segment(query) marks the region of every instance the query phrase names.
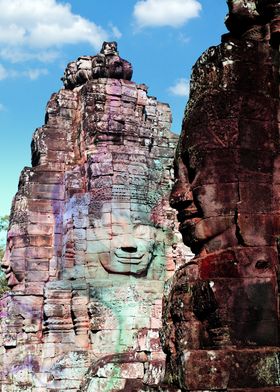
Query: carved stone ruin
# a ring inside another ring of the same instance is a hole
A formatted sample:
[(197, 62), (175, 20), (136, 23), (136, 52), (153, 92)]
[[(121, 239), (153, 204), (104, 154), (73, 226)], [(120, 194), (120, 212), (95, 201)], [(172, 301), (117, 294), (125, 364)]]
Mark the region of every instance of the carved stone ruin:
[(279, 78), (279, 27), (280, 1), (260, 1), (230, 0), (226, 24), (230, 32), (222, 37), (222, 43), (218, 46), (209, 48), (198, 60), (193, 68), (190, 97), (186, 111), (175, 163), (176, 182), (171, 195), (171, 205), (179, 211), (180, 228), (185, 244), (191, 247), (196, 256), (176, 272), (169, 293), (165, 298), (163, 332), (164, 349), (167, 354), (167, 369), (165, 382), (184, 391), (200, 391), (271, 392), (280, 390), (279, 303), (277, 278), (279, 271), (280, 203)]
[(147, 95), (147, 86), (131, 83), (132, 65), (119, 57), (116, 43), (104, 43), (100, 54), (94, 57), (84, 56), (68, 65), (63, 78), (65, 88), (52, 96), (47, 106), (45, 125), (35, 131), (32, 142), (32, 168), (24, 168), (20, 177), (19, 188), (13, 202), (6, 252), (2, 263), (5, 268), (11, 292), (1, 299), (1, 391), (92, 391), (96, 392), (148, 390), (161, 381), (165, 362), (159, 338), (159, 330), (161, 326), (162, 298), (165, 282), (173, 275), (174, 271), (191, 253), (180, 241), (180, 236), (176, 228), (175, 211), (170, 208), (168, 200), (173, 178), (173, 156), (178, 137), (170, 132), (171, 116), (170, 107)]

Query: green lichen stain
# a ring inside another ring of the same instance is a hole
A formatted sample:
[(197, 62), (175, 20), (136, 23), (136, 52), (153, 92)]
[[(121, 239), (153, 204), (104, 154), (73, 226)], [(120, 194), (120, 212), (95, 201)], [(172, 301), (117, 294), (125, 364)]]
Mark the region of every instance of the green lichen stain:
[[(146, 331), (151, 329), (150, 321), (152, 317), (152, 313), (157, 301), (162, 299), (163, 287), (167, 277), (167, 262), (172, 253), (172, 247), (178, 243), (178, 238), (173, 231), (173, 227), (164, 227), (164, 216), (161, 216), (162, 206), (160, 200), (162, 195), (157, 192), (148, 191), (148, 202), (156, 207), (149, 211), (139, 209), (140, 225), (131, 216), (125, 217), (120, 208), (119, 214), (120, 220), (117, 225), (121, 228), (120, 233), (114, 235), (111, 244), (111, 253), (107, 252), (107, 258), (104, 262), (100, 261), (105, 270), (109, 273), (108, 280), (104, 281), (104, 286), (100, 286), (100, 282), (96, 284), (91, 299), (98, 302), (111, 313), (113, 325), (109, 339), (111, 345), (108, 350), (112, 356), (109, 373), (102, 377), (102, 392), (110, 392), (118, 387), (123, 381), (122, 368), (121, 363), (127, 363), (122, 359), (121, 354), (137, 351), (149, 351), (150, 337), (145, 340), (140, 343), (141, 349), (136, 336), (144, 332), (144, 340)], [(129, 263), (122, 260), (118, 250), (122, 243), (128, 246), (128, 236), (135, 249), (139, 249), (142, 242), (148, 244), (142, 251), (142, 261), (137, 263), (133, 261)], [(99, 233), (101, 233), (100, 241), (106, 237), (105, 233), (111, 229), (110, 224), (104, 228), (101, 221)], [(149, 226), (150, 230), (144, 230), (142, 235), (136, 230), (141, 226), (145, 229)], [(143, 257), (150, 252), (151, 257)], [(160, 166), (160, 160), (154, 164)], [(148, 263), (143, 263), (146, 258)], [(153, 282), (157, 285), (153, 288)], [(139, 268), (144, 264), (144, 268)], [(118, 234), (120, 238), (118, 243)]]
[[(114, 350), (114, 353), (117, 354), (121, 353), (121, 344), (124, 332), (125, 332), (124, 325), (124, 317), (122, 313), (123, 312), (118, 312), (118, 309), (115, 309), (112, 305), (112, 300), (111, 295), (107, 299), (106, 292), (105, 294), (101, 299), (102, 304), (109, 308), (112, 312), (116, 318), (118, 322), (118, 336)], [(116, 385), (119, 381), (118, 379), (119, 379), (121, 375), (121, 371), (119, 365), (114, 365), (113, 367), (112, 374), (108, 379), (107, 384), (105, 387), (104, 392), (110, 392)], [(125, 277), (124, 280), (125, 282)]]
[(119, 380), (121, 373), (120, 367), (118, 365), (114, 365), (114, 366), (113, 370), (112, 375), (108, 380), (107, 384), (105, 387), (104, 392), (111, 392), (113, 388), (117, 387), (118, 385)]
[(280, 384), (280, 373), (279, 354), (275, 353), (260, 360), (256, 370), (256, 373), (259, 381), (266, 386), (279, 386)]
[[(139, 316), (139, 310), (137, 307), (137, 299), (135, 298), (134, 302), (130, 300), (126, 302), (125, 298), (121, 308), (118, 306), (114, 306), (114, 301), (112, 301), (112, 291), (106, 292), (105, 290), (99, 298), (100, 302), (109, 309), (114, 315), (117, 321), (118, 327), (118, 334), (115, 346), (112, 351), (116, 354), (120, 354), (129, 351), (131, 346), (132, 338), (131, 334), (127, 332), (132, 329), (126, 325), (128, 316)], [(106, 386), (104, 386), (104, 392), (111, 392), (117, 386), (120, 381), (121, 375), (121, 369), (119, 364), (114, 364), (110, 377), (108, 377)], [(160, 269), (162, 265), (166, 264), (166, 256), (159, 253), (161, 252), (155, 252), (156, 256), (152, 262), (153, 268)], [(124, 276), (122, 280), (119, 281), (119, 286), (122, 287), (127, 286), (127, 297), (133, 297), (133, 287), (129, 284), (126, 276)], [(138, 279), (130, 276), (130, 282), (134, 282)], [(162, 285), (164, 284), (164, 277), (161, 275)], [(152, 308), (150, 310), (149, 318), (151, 316)], [(129, 293), (130, 290), (132, 293)]]

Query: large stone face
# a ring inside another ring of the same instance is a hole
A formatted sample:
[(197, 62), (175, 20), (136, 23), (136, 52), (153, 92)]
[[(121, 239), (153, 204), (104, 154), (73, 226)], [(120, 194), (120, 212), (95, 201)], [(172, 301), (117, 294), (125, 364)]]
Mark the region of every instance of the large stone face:
[(207, 50), (199, 59), (193, 69), (190, 98), (186, 111), (175, 163), (176, 182), (171, 195), (171, 205), (179, 211), (180, 228), (185, 244), (190, 246), (197, 256), (183, 266), (175, 275), (169, 294), (165, 299), (163, 337), (165, 349), (168, 356), (166, 382), (181, 387), (183, 391), (247, 391), (251, 390), (276, 391), (280, 385), (279, 370), (279, 307), (277, 278), (279, 267), (279, 236), (280, 232), (279, 173), (279, 28), (279, 1), (249, 1), (233, 0), (228, 2), (230, 12), (226, 22), (231, 33), (224, 35), (222, 44)]
[(165, 282), (190, 253), (180, 241), (175, 222), (175, 212), (170, 208), (168, 200), (173, 177), (172, 163), (177, 136), (170, 132), (171, 116), (170, 107), (147, 95), (147, 87), (130, 81), (132, 73), (131, 64), (119, 58), (115, 43), (104, 43), (101, 53), (93, 57), (83, 57), (67, 66), (63, 80), (65, 88), (52, 96), (47, 106), (45, 125), (35, 131), (32, 143), (32, 168), (25, 168), (20, 176), (19, 189), (13, 203), (6, 252), (3, 263), (12, 292), (1, 299), (1, 379), (2, 391), (17, 391), (26, 390), (34, 392), (61, 391), (91, 391), (98, 392), (122, 390), (131, 391), (158, 384), (162, 377), (165, 360), (159, 338), (161, 323), (162, 295)]

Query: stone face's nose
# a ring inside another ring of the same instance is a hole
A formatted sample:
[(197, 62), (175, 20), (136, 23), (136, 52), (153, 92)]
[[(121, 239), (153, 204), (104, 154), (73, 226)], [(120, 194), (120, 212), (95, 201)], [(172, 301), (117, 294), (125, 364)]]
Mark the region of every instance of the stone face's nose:
[(181, 158), (178, 158), (175, 162), (175, 177), (176, 179), (171, 192), (170, 199), (170, 206), (175, 209), (179, 212), (189, 207), (191, 209), (196, 211), (193, 212), (197, 212), (195, 205), (193, 203), (193, 197), (191, 189), (191, 185), (189, 181), (189, 177), (187, 168)]
[(119, 244), (119, 247), (124, 250), (127, 249), (126, 251), (133, 251), (133, 249), (137, 248), (136, 239), (130, 234), (126, 234), (128, 235), (124, 235)]

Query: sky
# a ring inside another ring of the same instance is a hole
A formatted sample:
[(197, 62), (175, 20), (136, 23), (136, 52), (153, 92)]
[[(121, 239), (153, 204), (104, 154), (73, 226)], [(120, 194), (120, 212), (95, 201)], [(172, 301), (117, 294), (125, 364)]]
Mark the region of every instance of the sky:
[(120, 56), (132, 63), (134, 71), (132, 80), (138, 83), (144, 83), (149, 86), (149, 95), (157, 97), (159, 101), (169, 103), (173, 114), (172, 131), (180, 133), (183, 112), (188, 99), (188, 83), (193, 65), (202, 52), (210, 46), (219, 44), (221, 35), (225, 33), (224, 19), (227, 12), (226, 0), (64, 0), (0, 0), (0, 136), (1, 140), (0, 169), (0, 215), (9, 214), (13, 195), (16, 193), (20, 172), (24, 166), (31, 166), (31, 157), (30, 146), (32, 135), (36, 128), (43, 125), (46, 104), (52, 94), (62, 88), (61, 78), (67, 63), (83, 55), (94, 55), (99, 52), (103, 41), (117, 41)]

